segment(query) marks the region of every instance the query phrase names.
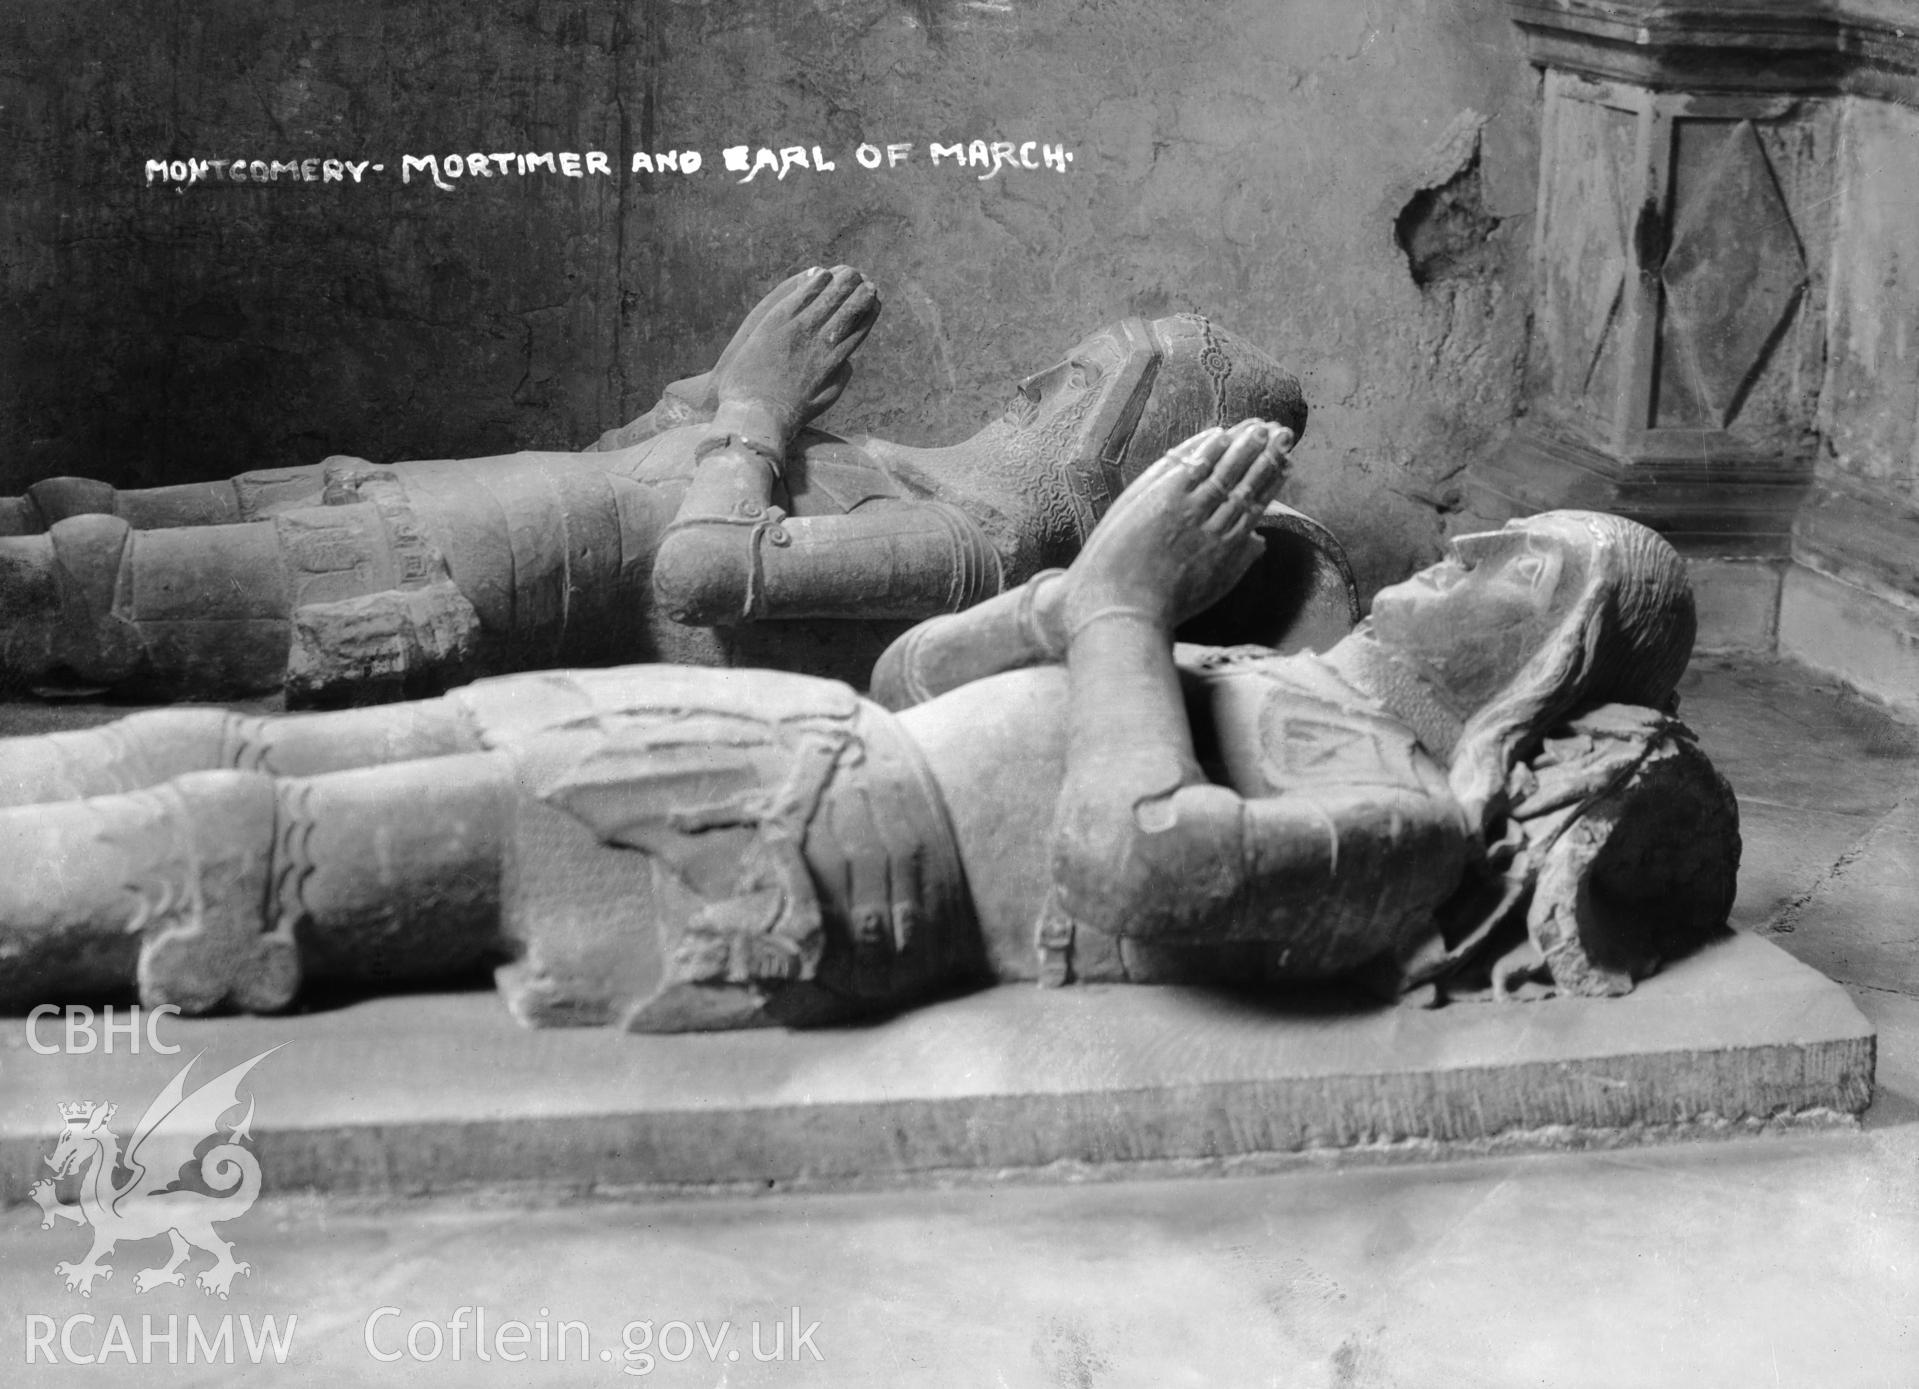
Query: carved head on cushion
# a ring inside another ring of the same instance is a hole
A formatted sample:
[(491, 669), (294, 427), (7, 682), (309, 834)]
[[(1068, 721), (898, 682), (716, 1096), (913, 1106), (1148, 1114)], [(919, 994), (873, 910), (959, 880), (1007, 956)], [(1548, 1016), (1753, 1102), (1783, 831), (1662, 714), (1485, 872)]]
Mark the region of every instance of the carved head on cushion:
[(1021, 381), (1007, 413), (974, 442), (986, 441), (1030, 478), (1056, 477), (1069, 484), (1081, 538), (1126, 485), (1177, 443), (1205, 429), (1255, 417), (1285, 424), (1299, 437), (1305, 429), (1307, 411), (1297, 379), (1261, 350), (1197, 315), (1181, 314), (1150, 321), (1132, 317), (1088, 335), (1055, 363)]
[(1546, 730), (1571, 715), (1609, 702), (1670, 709), (1697, 631), (1693, 597), (1683, 559), (1658, 534), (1626, 518), (1594, 512), (1557, 511), (1510, 522), (1500, 531), (1457, 537), (1446, 560), (1376, 595), (1370, 626), (1376, 639), (1417, 663), (1447, 695), (1464, 725), (1452, 759), (1451, 783), (1463, 806), (1482, 824), (1495, 813), (1513, 767), (1535, 749)]

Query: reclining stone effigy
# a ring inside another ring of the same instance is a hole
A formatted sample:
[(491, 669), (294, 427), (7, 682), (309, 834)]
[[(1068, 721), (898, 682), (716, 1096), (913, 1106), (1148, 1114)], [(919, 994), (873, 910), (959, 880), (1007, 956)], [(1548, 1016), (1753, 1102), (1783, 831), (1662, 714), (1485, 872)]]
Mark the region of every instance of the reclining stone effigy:
[[(1306, 414), (1296, 381), (1263, 353), (1196, 316), (1127, 320), (1089, 336), (1056, 365), (1022, 382), (1006, 415), (951, 448), (917, 448), (809, 427), (840, 395), (880, 305), (867, 277), (845, 266), (791, 277), (750, 314), (710, 372), (669, 385), (656, 407), (589, 450), (377, 465), (347, 457), (217, 481), (126, 492), (76, 478), (49, 479), (0, 504), (0, 681), (166, 699), (285, 693), (291, 703), (355, 703), (436, 693), (480, 676), (563, 665), (643, 661), (766, 666), (859, 679), (903, 624), (970, 606), (1071, 560), (1120, 489), (1170, 446), (1198, 429), (1259, 416), (1301, 431)], [(1269, 554), (1239, 610), (1250, 640), (1327, 641), (1357, 618), (1357, 597), (1338, 542), (1307, 519), (1276, 505), (1264, 522)]]
[(1230, 595), (1262, 553), (1256, 528), (1283, 476), (1290, 428), (1253, 420), (1190, 438), (1136, 478), (1065, 569), (913, 630), (880, 659), (869, 700), (843, 684), (791, 673), (647, 665), (494, 677), (439, 698), (367, 709), (254, 718), (209, 708), (154, 711), (93, 730), (1, 741), (0, 1001), (13, 1008), (126, 992), (189, 1011), (286, 1008), (316, 981), (405, 988), (493, 967), (511, 1009), (526, 1022), (669, 1031), (833, 1022), (995, 980), (1189, 982), (1251, 986), (1361, 974), (1404, 990), (1613, 993), (1724, 927), (1740, 844), (1732, 794), (1669, 710), (1695, 633), (1691, 591), (1678, 554), (1645, 527), (1599, 513), (1555, 512), (1454, 541), (1447, 560), (1378, 595), (1369, 621), (1321, 654), (1177, 645), (1179, 625)]

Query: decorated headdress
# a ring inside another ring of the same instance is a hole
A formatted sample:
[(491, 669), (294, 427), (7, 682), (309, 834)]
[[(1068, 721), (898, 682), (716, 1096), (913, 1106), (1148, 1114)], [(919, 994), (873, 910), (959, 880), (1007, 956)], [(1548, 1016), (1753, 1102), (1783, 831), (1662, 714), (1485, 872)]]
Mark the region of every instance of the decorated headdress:
[(1144, 324), (1153, 344), (1156, 360), (1148, 390), (1141, 393), (1143, 405), (1120, 462), (1121, 481), (1126, 484), (1174, 445), (1211, 426), (1230, 426), (1246, 418), (1266, 419), (1289, 427), (1297, 438), (1306, 430), (1307, 410), (1298, 380), (1265, 352), (1196, 314), (1178, 314)]
[(1577, 713), (1610, 702), (1667, 710), (1674, 708), (1676, 686), (1689, 661), (1696, 630), (1694, 600), (1682, 557), (1657, 533), (1624, 517), (1585, 511), (1556, 511), (1508, 522), (1507, 527), (1560, 537), (1576, 549), (1584, 568), (1583, 585), (1555, 631), (1500, 694), (1468, 719), (1456, 748), (1450, 774), (1453, 791), (1474, 822), (1485, 828), (1501, 809), (1510, 773), (1535, 749), (1548, 728)]
[(1533, 980), (1576, 994), (1622, 993), (1652, 969), (1722, 930), (1734, 898), (1740, 850), (1737, 801), (1683, 724), (1672, 715), (1697, 628), (1693, 597), (1682, 558), (1656, 533), (1623, 517), (1565, 510), (1507, 523), (1512, 528), (1562, 537), (1576, 549), (1580, 587), (1561, 622), (1501, 694), (1466, 721), (1448, 773), (1456, 797), (1486, 836), (1492, 903), (1423, 970), (1431, 978), (1475, 956), (1523, 917), (1530, 946), (1502, 957), (1493, 970), (1493, 989), (1502, 995)]

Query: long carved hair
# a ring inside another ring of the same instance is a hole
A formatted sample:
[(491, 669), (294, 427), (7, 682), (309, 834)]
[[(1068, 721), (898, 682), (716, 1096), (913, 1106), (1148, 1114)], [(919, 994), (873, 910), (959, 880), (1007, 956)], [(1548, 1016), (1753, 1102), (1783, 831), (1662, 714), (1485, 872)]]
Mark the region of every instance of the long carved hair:
[(1601, 704), (1615, 702), (1669, 710), (1674, 706), (1676, 686), (1688, 663), (1696, 632), (1695, 605), (1683, 558), (1657, 533), (1625, 518), (1596, 512), (1554, 511), (1507, 523), (1507, 528), (1547, 533), (1568, 541), (1586, 560), (1585, 580), (1566, 617), (1503, 690), (1466, 721), (1448, 773), (1453, 792), (1473, 823), (1485, 831), (1503, 811), (1508, 783), (1516, 766), (1535, 751), (1547, 731), (1568, 717)]

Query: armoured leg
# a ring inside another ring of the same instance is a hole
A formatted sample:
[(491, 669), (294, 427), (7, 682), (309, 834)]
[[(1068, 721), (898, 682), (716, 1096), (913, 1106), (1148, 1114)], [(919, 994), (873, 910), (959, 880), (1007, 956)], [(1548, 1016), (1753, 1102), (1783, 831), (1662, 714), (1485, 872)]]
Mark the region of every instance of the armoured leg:
[(290, 934), (271, 931), (265, 918), (274, 831), (274, 793), (270, 777), (236, 772), (195, 773), (154, 789), (51, 806), (25, 806), (0, 811), (0, 857), (10, 868), (0, 879), (0, 956), (9, 962), (0, 980), (0, 995), (18, 1007), (118, 993), (137, 981), (142, 1002), (201, 1013), (226, 1002), (253, 1010), (284, 1006), (297, 988), (299, 969)]
[(120, 489), (93, 479), (66, 477), (44, 479), (29, 486), (23, 496), (0, 499), (0, 536), (44, 533), (62, 520), (84, 515), (116, 516), (141, 530), (235, 524), (253, 520), (287, 507), (321, 503), (326, 468), (339, 460), (331, 459), (317, 466), (249, 472), (234, 478), (145, 489)]
[(304, 979), (442, 980), (467, 975), (495, 951), (504, 805), (513, 792), (509, 767), (501, 758), (474, 753), (294, 779), (240, 771), (196, 771), (143, 791), (0, 810), (0, 913), (0, 1006), (21, 1007), (121, 993), (136, 982), (142, 1002), (197, 1013), (225, 1006), (261, 1012), (290, 1004)]
[(189, 772), (223, 770), (262, 771), (282, 776), (304, 776), (481, 750), (477, 735), (460, 710), (442, 700), (426, 700), (371, 708), (277, 716), (248, 716), (212, 707), (148, 710), (90, 729), (0, 740), (0, 806), (28, 805), (84, 799), (152, 787)]
[(96, 686), (166, 697), (270, 693), (285, 688), (292, 699), (410, 693), (458, 682), (478, 639), (479, 619), (418, 527), (393, 476), (349, 460), (325, 471), (326, 504), (278, 511), (269, 520), (139, 531), (117, 516), (79, 515), (57, 521), (46, 534), (0, 538), (0, 669), (16, 681)]
[(208, 690), (262, 691), (277, 688), (286, 665), (288, 587), (273, 523), (137, 532), (116, 516), (80, 515), (57, 521), (45, 535), (0, 538), (0, 659), (15, 680), (120, 688), (149, 685), (161, 692)]

